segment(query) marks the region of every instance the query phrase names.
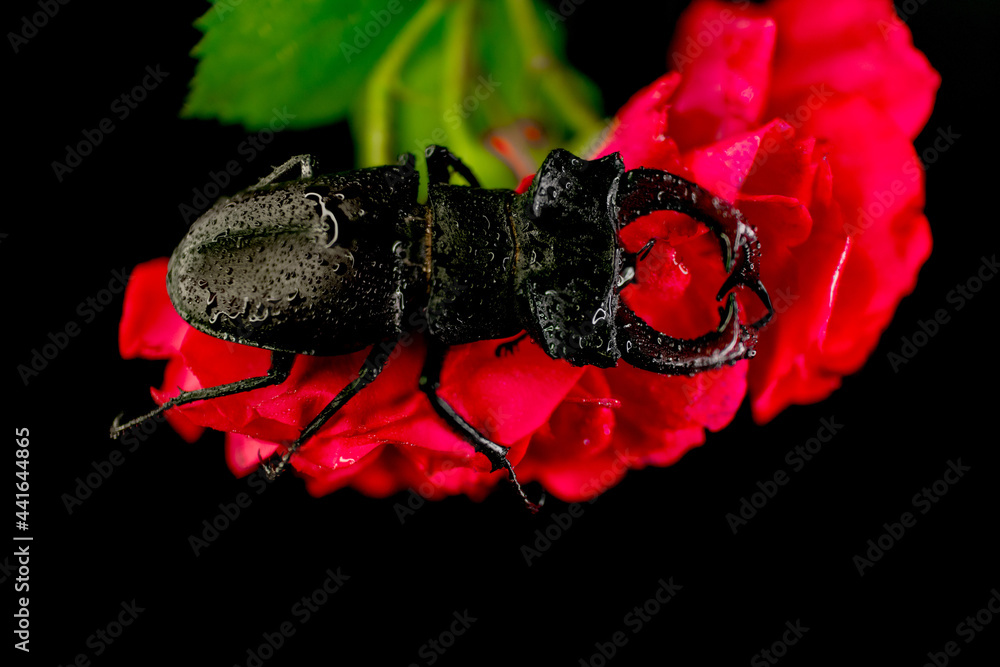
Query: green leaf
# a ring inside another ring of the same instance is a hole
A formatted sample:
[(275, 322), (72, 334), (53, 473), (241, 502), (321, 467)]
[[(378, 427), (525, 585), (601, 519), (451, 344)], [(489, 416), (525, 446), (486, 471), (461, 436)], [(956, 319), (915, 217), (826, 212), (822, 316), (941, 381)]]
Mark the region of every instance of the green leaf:
[(205, 34), (192, 53), (200, 60), (182, 116), (215, 119), (228, 123), (241, 123), (249, 129), (265, 128), (275, 115), (273, 110), (285, 108), (296, 117), (290, 125), (303, 128), (334, 122), (344, 117), (376, 63), (423, 2), (419, 0), (254, 0), (215, 0), (213, 7), (195, 23)]
[[(513, 187), (521, 174), (532, 172), (552, 147), (581, 144), (600, 129), (598, 89), (565, 62), (562, 22), (547, 20), (545, 6), (534, 0), (503, 0), (476, 2), (469, 0), (293, 0), (289, 2), (220, 0), (197, 24), (206, 34), (193, 52), (201, 59), (184, 115), (241, 123), (250, 129), (267, 126), (280, 108), (295, 116), (292, 127), (309, 127), (349, 117), (356, 142), (358, 166), (392, 163), (400, 152), (420, 153), (430, 143), (444, 144), (463, 159), (487, 187)], [(529, 141), (525, 129), (534, 133)]]

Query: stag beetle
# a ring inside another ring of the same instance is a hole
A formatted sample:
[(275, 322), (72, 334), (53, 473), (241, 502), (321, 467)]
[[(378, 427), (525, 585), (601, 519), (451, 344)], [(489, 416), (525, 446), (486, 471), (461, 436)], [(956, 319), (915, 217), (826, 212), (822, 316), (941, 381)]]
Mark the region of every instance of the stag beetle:
[[(438, 414), (491, 462), (493, 471), (506, 468), (518, 493), (533, 511), (507, 459), (508, 448), (482, 435), (437, 394), (447, 346), (522, 335), (496, 349), (498, 355), (528, 335), (550, 356), (580, 366), (612, 367), (621, 359), (638, 368), (662, 374), (693, 374), (753, 356), (757, 330), (774, 312), (758, 273), (759, 242), (737, 208), (693, 183), (666, 172), (642, 168), (627, 171), (618, 152), (590, 162), (559, 148), (546, 157), (527, 192), (483, 189), (467, 166), (443, 146), (429, 146), (425, 151), (429, 185), (426, 205), (418, 203), (419, 175), (414, 154), (401, 155), (398, 164), (318, 176), (311, 155), (293, 157), (249, 189), (219, 201), (193, 224), (169, 260), (167, 291), (176, 310), (194, 328), (219, 338), (273, 351), (267, 375), (182, 393), (142, 417), (111, 426), (112, 437), (172, 407), (281, 383), (289, 376), (295, 354), (339, 355), (374, 346), (356, 377), (302, 431), (300, 437), (261, 465), (270, 480), (285, 468), (291, 456), (357, 393), (378, 376), (400, 336), (418, 329), (429, 344), (419, 384)], [(617, 232), (631, 222), (656, 210), (680, 211), (705, 224), (719, 237), (727, 278), (716, 299), (729, 295), (718, 329), (696, 339), (676, 339), (653, 329), (620, 299), (620, 289), (635, 279), (637, 263), (651, 250), (654, 238), (636, 254), (625, 251)], [(733, 287), (748, 286), (767, 308), (767, 315), (751, 325), (740, 324)], [(453, 170), (472, 187), (448, 184)]]

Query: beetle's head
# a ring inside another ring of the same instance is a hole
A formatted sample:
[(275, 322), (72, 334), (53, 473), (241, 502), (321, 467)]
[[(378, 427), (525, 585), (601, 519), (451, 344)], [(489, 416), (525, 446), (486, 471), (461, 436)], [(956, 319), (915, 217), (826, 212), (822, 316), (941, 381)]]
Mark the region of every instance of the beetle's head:
[[(732, 204), (681, 178), (658, 170), (640, 169), (626, 171), (619, 153), (588, 162), (559, 149), (547, 157), (528, 191), (518, 199), (516, 288), (521, 316), (534, 340), (551, 356), (579, 365), (614, 366), (620, 357), (638, 367), (664, 374), (695, 373), (752, 356), (758, 328), (765, 324), (773, 312), (767, 293), (759, 278), (759, 244), (754, 230)], [(715, 298), (726, 301), (717, 330), (695, 339), (678, 339), (655, 330), (621, 300), (620, 291), (637, 277), (637, 267), (654, 240), (637, 253), (626, 253), (617, 235), (623, 227), (655, 211), (679, 211), (704, 224), (718, 237), (725, 267), (730, 274)], [(769, 312), (753, 325), (740, 324), (734, 290), (743, 285), (759, 297)]]

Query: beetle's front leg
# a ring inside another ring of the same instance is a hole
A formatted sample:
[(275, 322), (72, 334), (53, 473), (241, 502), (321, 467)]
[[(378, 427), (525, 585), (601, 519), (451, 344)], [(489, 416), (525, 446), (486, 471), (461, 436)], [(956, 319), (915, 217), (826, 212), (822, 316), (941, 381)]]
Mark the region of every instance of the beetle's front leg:
[(294, 156), (281, 165), (274, 168), (270, 174), (262, 178), (252, 188), (258, 188), (269, 184), (273, 182), (297, 168), (300, 170), (300, 178), (304, 179), (308, 179), (312, 178), (316, 164), (316, 160), (310, 155), (305, 154)]
[(491, 462), (491, 473), (501, 468), (506, 469), (517, 492), (531, 512), (537, 512), (540, 508), (540, 504), (536, 504), (529, 500), (519, 483), (507, 456), (510, 448), (491, 441), (472, 426), (446, 401), (438, 393), (440, 386), (440, 376), (447, 348), (448, 347), (434, 340), (428, 340), (428, 348), (424, 366), (420, 378), (420, 389), (428, 396), (436, 413), (473, 445), (475, 451), (484, 454)]
[(446, 184), (450, 181), (449, 167), (453, 169), (468, 181), (472, 187), (479, 188), (480, 183), (471, 170), (462, 160), (445, 147), (437, 145), (428, 145), (425, 150), (425, 156), (427, 163), (429, 183)]

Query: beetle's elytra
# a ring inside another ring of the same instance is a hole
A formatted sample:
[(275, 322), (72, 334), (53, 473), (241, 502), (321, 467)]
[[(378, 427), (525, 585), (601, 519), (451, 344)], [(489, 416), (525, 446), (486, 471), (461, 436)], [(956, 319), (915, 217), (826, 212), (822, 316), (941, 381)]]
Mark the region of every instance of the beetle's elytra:
[[(170, 259), (166, 286), (175, 309), (193, 327), (213, 336), (273, 351), (271, 368), (265, 376), (183, 393), (138, 419), (112, 425), (112, 436), (172, 407), (279, 383), (287, 379), (295, 354), (340, 355), (375, 345), (357, 376), (303, 431), (297, 440), (262, 464), (270, 479), (282, 471), (293, 454), (351, 398), (378, 375), (400, 335), (419, 330), (428, 338), (428, 353), (419, 385), (442, 417), (492, 462), (493, 471), (506, 467), (517, 490), (531, 508), (506, 457), (508, 449), (475, 430), (437, 394), (444, 355), (449, 345), (510, 337), (524, 331), (550, 356), (576, 365), (615, 366), (620, 358), (639, 368), (662, 374), (693, 374), (752, 356), (757, 330), (774, 313), (758, 272), (759, 243), (737, 208), (694, 184), (664, 171), (642, 169), (626, 171), (618, 153), (590, 162), (561, 149), (550, 152), (526, 193), (481, 189), (469, 169), (444, 147), (430, 146), (426, 152), (429, 182), (427, 204), (417, 203), (419, 180), (414, 155), (403, 155), (397, 165), (316, 176), (311, 156), (295, 156), (252, 187), (229, 198), (224, 197), (194, 223)], [(719, 238), (728, 277), (716, 299), (728, 298), (718, 329), (694, 340), (672, 338), (651, 328), (618, 298), (655, 238), (638, 253), (627, 253), (617, 236), (621, 227), (655, 210), (678, 210), (707, 225)], [(769, 310), (765, 318), (749, 326), (739, 323), (733, 289), (741, 284), (754, 291)], [(473, 187), (449, 185), (451, 170), (458, 172)]]

